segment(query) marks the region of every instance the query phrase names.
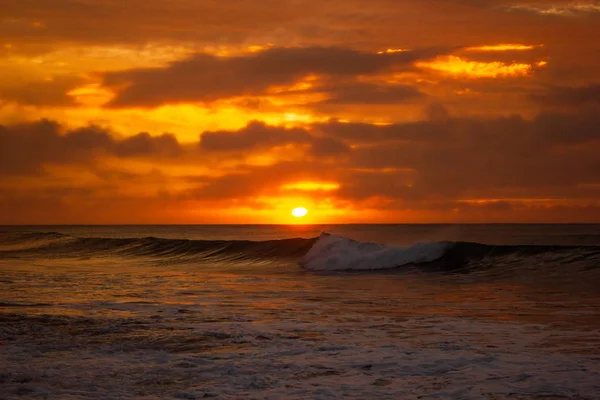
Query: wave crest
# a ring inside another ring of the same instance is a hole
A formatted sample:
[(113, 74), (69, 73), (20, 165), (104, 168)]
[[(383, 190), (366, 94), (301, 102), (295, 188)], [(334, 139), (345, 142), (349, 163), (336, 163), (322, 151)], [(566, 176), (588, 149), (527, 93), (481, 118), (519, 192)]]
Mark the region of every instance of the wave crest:
[(411, 264), (419, 264), (432, 262), (441, 258), (452, 245), (448, 242), (420, 243), (404, 247), (361, 242), (347, 238), (333, 235), (326, 233), (322, 233), (314, 245), (303, 258), (301, 262), (305, 269), (323, 271), (358, 270), (368, 270), (389, 269)]
[(0, 259), (27, 258), (38, 259), (111, 257), (147, 260), (161, 264), (172, 264), (272, 266), (298, 265), (309, 271), (356, 271), (385, 270), (411, 265), (428, 272), (454, 272), (459, 273), (484, 272), (486, 276), (515, 275), (531, 272), (539, 276), (558, 273), (574, 276), (584, 272), (589, 279), (591, 273), (600, 277), (600, 246), (537, 246), (528, 245), (500, 246), (463, 242), (441, 242), (419, 243), (408, 246), (397, 246), (360, 242), (352, 239), (325, 233), (315, 238), (300, 238), (260, 241), (236, 240), (200, 240), (147, 238), (114, 238), (76, 237), (54, 232), (0, 232)]
[(262, 241), (232, 240), (206, 240), (166, 239), (150, 237), (142, 238), (117, 238), (77, 237), (51, 232), (47, 233), (35, 232), (0, 232), (0, 257), (28, 256), (37, 257), (89, 257), (102, 256), (125, 257), (158, 259), (173, 262), (195, 262), (205, 260), (225, 262), (288, 259), (297, 259), (306, 253), (316, 240), (299, 238)]

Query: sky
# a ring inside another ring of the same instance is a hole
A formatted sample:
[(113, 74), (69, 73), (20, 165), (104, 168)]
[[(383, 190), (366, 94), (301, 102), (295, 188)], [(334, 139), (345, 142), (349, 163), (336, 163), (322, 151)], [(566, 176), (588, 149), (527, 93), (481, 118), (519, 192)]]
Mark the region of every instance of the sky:
[[(439, 0), (0, 0), (0, 224), (395, 223), (600, 222), (600, 1)], [(307, 216), (299, 220), (290, 213), (295, 206), (308, 208)]]

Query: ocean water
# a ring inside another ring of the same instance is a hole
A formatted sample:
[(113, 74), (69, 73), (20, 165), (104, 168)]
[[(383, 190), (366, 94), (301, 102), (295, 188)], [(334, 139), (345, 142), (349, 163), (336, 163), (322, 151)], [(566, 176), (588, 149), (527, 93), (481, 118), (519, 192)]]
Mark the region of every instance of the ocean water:
[(288, 226), (57, 226), (0, 227), (0, 399), (163, 399), (167, 398), (274, 399), (600, 399), (600, 225), (386, 225)]

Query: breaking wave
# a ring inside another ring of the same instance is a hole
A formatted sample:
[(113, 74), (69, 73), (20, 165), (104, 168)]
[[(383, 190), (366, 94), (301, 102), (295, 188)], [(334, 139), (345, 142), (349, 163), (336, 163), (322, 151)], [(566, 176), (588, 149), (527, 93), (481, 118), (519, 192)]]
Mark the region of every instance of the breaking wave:
[(359, 242), (348, 238), (322, 233), (316, 242), (302, 260), (302, 264), (306, 269), (323, 271), (344, 270), (367, 270), (388, 269), (411, 264), (418, 264), (429, 263), (442, 258), (447, 250), (453, 245), (448, 242), (420, 243), (405, 247), (382, 245), (382, 244)]
[(271, 264), (275, 265), (279, 262), (290, 262), (312, 271), (354, 271), (387, 270), (409, 266), (417, 267), (427, 271), (460, 272), (469, 272), (493, 269), (507, 271), (542, 269), (547, 272), (553, 267), (563, 267), (571, 271), (600, 271), (600, 246), (500, 246), (463, 242), (439, 242), (419, 243), (408, 246), (394, 246), (361, 242), (323, 232), (319, 237), (309, 239), (301, 238), (261, 241), (233, 240), (199, 240), (147, 238), (92, 238), (76, 237), (54, 232), (0, 232), (0, 259), (16, 258), (109, 257), (143, 258), (169, 263), (192, 263), (197, 262)]

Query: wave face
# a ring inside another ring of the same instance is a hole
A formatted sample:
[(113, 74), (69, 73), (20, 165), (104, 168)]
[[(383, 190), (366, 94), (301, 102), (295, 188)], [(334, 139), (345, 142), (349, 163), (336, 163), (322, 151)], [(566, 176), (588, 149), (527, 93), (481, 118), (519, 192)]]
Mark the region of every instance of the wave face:
[(409, 246), (394, 246), (362, 242), (322, 232), (319, 237), (309, 239), (301, 238), (259, 241), (239, 240), (200, 240), (147, 238), (88, 238), (72, 236), (54, 232), (0, 232), (0, 259), (24, 259), (51, 260), (63, 258), (91, 259), (98, 260), (111, 257), (154, 261), (164, 265), (182, 263), (204, 265), (293, 266), (298, 266), (310, 271), (363, 271), (386, 270), (408, 266), (417, 267), (420, 271), (462, 273), (485, 272), (486, 276), (511, 274), (515, 276), (531, 272), (539, 277), (557, 273), (561, 276), (577, 276), (581, 273), (587, 273), (586, 278), (600, 278), (600, 246), (555, 246), (509, 245), (498, 246), (464, 242), (439, 242), (419, 243)]
[(411, 264), (418, 264), (429, 263), (442, 258), (447, 250), (451, 247), (450, 243), (443, 242), (431, 243), (418, 243), (408, 247), (388, 246), (380, 244), (359, 242), (348, 238), (322, 233), (314, 245), (302, 259), (301, 263), (306, 269), (321, 271), (358, 270), (370, 270), (389, 269)]
[[(581, 273), (585, 273), (587, 278), (600, 279), (600, 246), (562, 246), (504, 245), (500, 246), (463, 242), (442, 242), (420, 243), (404, 247), (360, 242), (346, 238), (322, 233), (313, 246), (305, 255), (301, 262), (304, 268), (317, 271), (345, 271), (386, 270), (408, 266), (418, 267), (422, 271), (431, 272), (476, 273), (487, 278), (495, 277), (518, 276), (551, 277), (558, 276), (579, 279)], [(593, 270), (595, 275), (589, 275)]]
[(304, 239), (300, 238), (290, 239), (259, 241), (235, 240), (206, 240), (164, 239), (151, 237), (143, 238), (89, 238), (75, 237), (54, 232), (43, 233), (39, 232), (26, 233), (18, 232), (0, 232), (0, 258), (43, 257), (121, 257), (146, 258), (174, 262), (195, 262), (202, 261), (235, 262), (297, 259), (306, 253), (314, 243), (316, 239)]

